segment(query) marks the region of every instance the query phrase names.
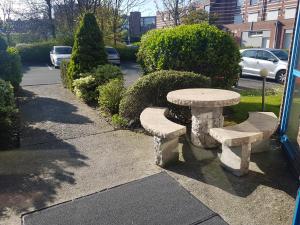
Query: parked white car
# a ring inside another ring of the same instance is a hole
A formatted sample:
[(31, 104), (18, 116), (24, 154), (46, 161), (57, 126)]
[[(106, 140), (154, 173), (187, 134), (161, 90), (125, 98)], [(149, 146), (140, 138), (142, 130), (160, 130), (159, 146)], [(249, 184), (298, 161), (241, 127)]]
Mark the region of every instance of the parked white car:
[(120, 64), (120, 56), (118, 52), (115, 48), (109, 46), (105, 46), (105, 50), (107, 55), (108, 62), (114, 65), (115, 65), (119, 66)]
[(242, 58), (240, 64), (242, 71), (242, 75), (260, 76), (259, 72), (263, 69), (267, 69), (269, 72), (268, 78), (274, 78), (277, 82), (282, 83), (285, 81), (288, 64), (288, 55), (286, 51), (280, 49), (260, 48), (253, 48), (251, 49), (246, 49), (240, 50)]
[(72, 51), (72, 47), (68, 46), (53, 46), (52, 50), (50, 52), (50, 57), (51, 63), (55, 66), (53, 67), (58, 68), (63, 60), (65, 60), (69, 61), (71, 57)]

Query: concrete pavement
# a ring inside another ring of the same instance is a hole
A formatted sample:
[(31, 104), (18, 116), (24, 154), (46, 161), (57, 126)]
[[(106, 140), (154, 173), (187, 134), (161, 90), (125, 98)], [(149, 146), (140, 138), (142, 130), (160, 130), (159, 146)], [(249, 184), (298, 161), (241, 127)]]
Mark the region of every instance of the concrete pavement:
[[(20, 98), (20, 108), (23, 125), (20, 149), (0, 152), (0, 225), (20, 225), (22, 213), (42, 208), (93, 193), (103, 189), (141, 178), (158, 172), (162, 169), (154, 165), (154, 154), (152, 137), (142, 134), (124, 130), (116, 130), (98, 115), (97, 111), (76, 99), (72, 93), (62, 87), (57, 76), (48, 68), (39, 69), (40, 76), (34, 73), (35, 68), (29, 67), (24, 76), (23, 85)], [(180, 145), (180, 163), (165, 170), (188, 190), (210, 208), (220, 214), (231, 225), (251, 225), (270, 224), (275, 225), (290, 224), (292, 217), (297, 186), (296, 180), (291, 174), (282, 153), (275, 143), (271, 151), (253, 155), (251, 159), (249, 176), (238, 178), (225, 171), (221, 168), (217, 150), (209, 151), (193, 147), (184, 139)]]

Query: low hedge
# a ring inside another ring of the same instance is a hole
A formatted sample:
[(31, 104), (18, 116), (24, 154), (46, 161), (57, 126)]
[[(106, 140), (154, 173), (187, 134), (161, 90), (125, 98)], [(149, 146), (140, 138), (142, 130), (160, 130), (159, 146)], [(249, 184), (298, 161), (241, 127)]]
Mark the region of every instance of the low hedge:
[[(108, 82), (113, 79), (123, 79), (123, 74), (120, 69), (119, 67), (108, 64), (106, 65), (101, 65), (91, 71), (92, 72), (84, 73), (80, 74), (80, 78), (73, 81), (73, 90), (77, 96), (83, 100), (88, 103), (95, 103), (98, 99), (98, 92), (97, 88), (102, 85), (106, 84)], [(71, 78), (68, 79), (71, 80)]]
[(138, 47), (137, 46), (133, 46), (129, 47), (124, 45), (125, 46), (120, 46), (122, 45), (118, 46), (117, 45), (116, 50), (119, 52), (121, 61), (135, 61), (137, 60), (137, 56), (136, 56), (138, 51)]
[(146, 33), (142, 38), (138, 54), (138, 60), (142, 67), (145, 73), (150, 73), (155, 71), (164, 70), (192, 71), (206, 76), (212, 78), (212, 86), (217, 87), (229, 88), (237, 82), (239, 71), (240, 54), (238, 46), (230, 34), (218, 29), (218, 28), (205, 23), (200, 24), (190, 25), (185, 25), (164, 29), (152, 30)]
[(122, 98), (125, 90), (124, 85), (124, 79), (120, 79), (116, 78), (118, 79), (113, 79), (111, 80), (107, 83), (98, 87), (99, 94), (98, 103), (99, 106), (102, 111), (107, 112), (112, 115), (120, 113), (119, 112), (119, 105)]
[(72, 77), (69, 77), (68, 70), (68, 68), (69, 62), (64, 60), (61, 62), (60, 69), (60, 74), (62, 82), (64, 87), (70, 89), (70, 90), (72, 89), (73, 81)]
[(0, 50), (0, 79), (2, 79), (6, 81), (8, 81), (13, 85), (15, 89), (17, 89), (22, 80), (22, 66), (20, 56), (16, 48), (8, 48), (5, 50)]
[(59, 44), (55, 41), (47, 41), (45, 42), (40, 42), (29, 44), (19, 44), (15, 47), (17, 48), (19, 52), (23, 63), (50, 63), (50, 52), (53, 46)]
[(18, 115), (18, 111), (15, 104), (14, 93), (12, 85), (8, 82), (1, 79), (0, 80), (0, 149), (6, 149), (16, 147), (20, 146), (19, 145), (19, 130)]
[(139, 117), (141, 113), (145, 108), (150, 106), (167, 107), (169, 108), (172, 115), (177, 119), (183, 123), (189, 122), (190, 115), (188, 109), (183, 107), (179, 107), (172, 104), (167, 101), (166, 97), (169, 92), (174, 90), (188, 88), (201, 88), (210, 87), (210, 79), (204, 76), (192, 72), (176, 71), (166, 71), (162, 70), (144, 76), (138, 79), (125, 93), (123, 98), (120, 103), (120, 113), (119, 111), (120, 116), (128, 121), (132, 124), (139, 124)]

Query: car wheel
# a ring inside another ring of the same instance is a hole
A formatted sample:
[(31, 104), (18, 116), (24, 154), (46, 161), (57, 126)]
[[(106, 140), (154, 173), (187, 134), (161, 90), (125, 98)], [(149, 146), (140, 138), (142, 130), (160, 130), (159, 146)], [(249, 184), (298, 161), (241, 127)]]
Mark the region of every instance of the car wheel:
[(284, 84), (284, 83), (286, 79), (286, 70), (281, 70), (279, 71), (278, 71), (275, 78), (278, 83), (283, 84)]

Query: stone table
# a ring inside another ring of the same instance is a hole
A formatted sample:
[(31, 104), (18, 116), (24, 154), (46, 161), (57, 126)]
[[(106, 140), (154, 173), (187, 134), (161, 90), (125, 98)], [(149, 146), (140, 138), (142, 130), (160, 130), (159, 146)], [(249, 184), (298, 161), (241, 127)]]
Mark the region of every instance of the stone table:
[(223, 127), (224, 118), (222, 114), (224, 105), (225, 106), (235, 105), (239, 103), (240, 99), (240, 94), (232, 91), (219, 89), (214, 89), (201, 88), (197, 89), (183, 89), (169, 92), (167, 96), (167, 100), (172, 103), (179, 105), (191, 107), (192, 120), (191, 139), (192, 143), (196, 146), (207, 148), (215, 148), (218, 144), (209, 134), (209, 129), (212, 128)]

